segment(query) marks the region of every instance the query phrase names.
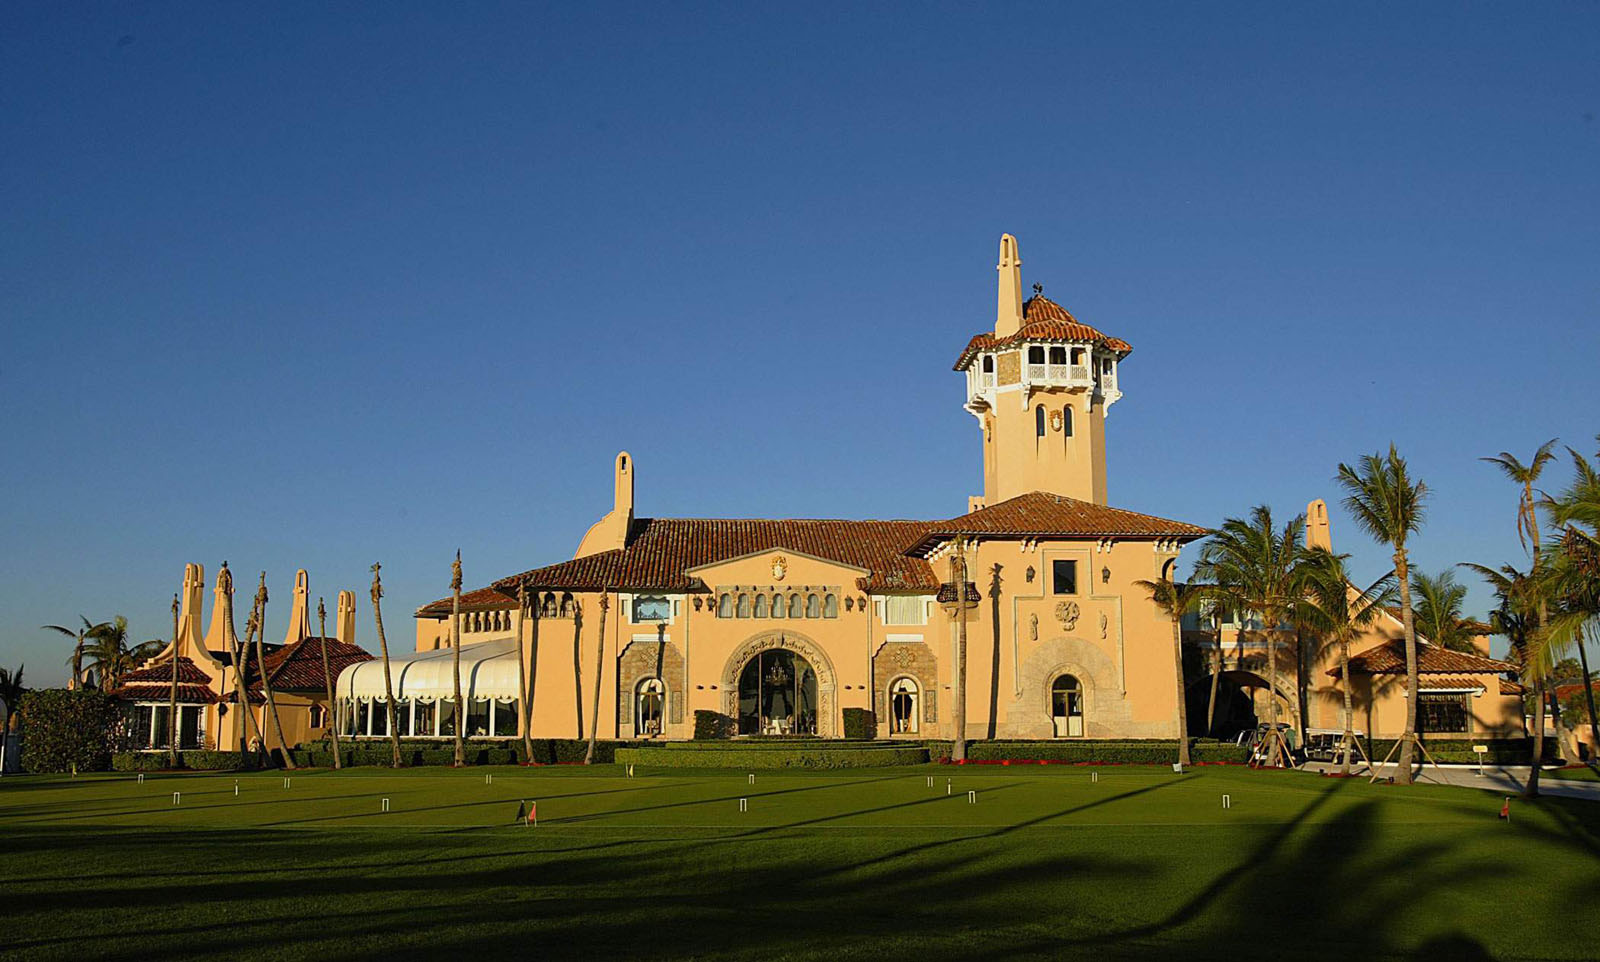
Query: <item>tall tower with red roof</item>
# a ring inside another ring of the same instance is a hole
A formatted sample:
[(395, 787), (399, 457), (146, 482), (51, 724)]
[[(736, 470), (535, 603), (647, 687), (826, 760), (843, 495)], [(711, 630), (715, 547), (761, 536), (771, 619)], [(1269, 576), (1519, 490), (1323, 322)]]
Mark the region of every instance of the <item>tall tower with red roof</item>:
[(1015, 237), (1006, 233), (1000, 242), (997, 312), (994, 330), (973, 336), (953, 368), (966, 376), (967, 409), (979, 420), (982, 432), (984, 492), (973, 504), (991, 505), (1031, 491), (1043, 491), (1102, 505), (1106, 504), (1105, 420), (1109, 407), (1120, 399), (1118, 366), (1131, 352), (1131, 345), (1079, 321), (1063, 307), (1045, 297), (1037, 284), (1033, 296), (1022, 300), (1021, 262)]

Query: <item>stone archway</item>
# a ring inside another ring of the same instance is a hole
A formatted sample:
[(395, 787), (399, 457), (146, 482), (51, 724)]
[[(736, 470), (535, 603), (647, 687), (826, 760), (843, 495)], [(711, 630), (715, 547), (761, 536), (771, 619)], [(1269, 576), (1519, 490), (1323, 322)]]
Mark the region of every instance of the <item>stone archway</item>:
[(838, 726), (836, 722), (836, 672), (824, 650), (811, 638), (793, 631), (782, 629), (758, 633), (745, 641), (732, 652), (725, 664), (721, 677), (722, 699), (722, 714), (730, 718), (738, 718), (739, 683), (741, 674), (752, 658), (766, 650), (788, 650), (804, 659), (816, 673), (818, 699), (817, 736), (822, 737), (838, 737)]

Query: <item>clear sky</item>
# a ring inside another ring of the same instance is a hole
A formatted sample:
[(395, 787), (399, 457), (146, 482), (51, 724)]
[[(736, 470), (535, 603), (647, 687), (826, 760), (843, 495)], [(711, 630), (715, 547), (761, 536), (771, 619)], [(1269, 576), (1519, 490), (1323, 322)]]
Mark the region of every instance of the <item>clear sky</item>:
[[(137, 639), (165, 636), (184, 562), (230, 563), (245, 588), (264, 569), (274, 592), (268, 638), (283, 631), (295, 568), (309, 568), (314, 594), (358, 591), (360, 642), (373, 646), (367, 567), (384, 562), (391, 643), (411, 646), (410, 610), (447, 593), (450, 556), (462, 549), (468, 586), (565, 557), (610, 502), (610, 458), (623, 447), (635, 454), (641, 516), (952, 517), (981, 486), (978, 432), (951, 364), (970, 334), (993, 326), (997, 237), (1018, 235), (1026, 283), (1134, 347), (1108, 427), (1111, 503), (1209, 525), (1264, 501), (1288, 517), (1333, 489), (1335, 465), (1395, 441), (1436, 494), (1413, 556), (1423, 568), (1519, 560), (1512, 486), (1477, 458), (1508, 449), (1522, 457), (1555, 435), (1592, 454), (1600, 424), (1600, 121), (1600, 8), (1593, 4), (1008, 4), (92, 4), (8, 3), (0, 13), (0, 544), (0, 664), (24, 663), (34, 685), (63, 682), (66, 647), (37, 626), (127, 614)], [(1335, 508), (1334, 541), (1374, 577), (1388, 562)], [(1470, 610), (1482, 615), (1491, 598), (1475, 581)]]

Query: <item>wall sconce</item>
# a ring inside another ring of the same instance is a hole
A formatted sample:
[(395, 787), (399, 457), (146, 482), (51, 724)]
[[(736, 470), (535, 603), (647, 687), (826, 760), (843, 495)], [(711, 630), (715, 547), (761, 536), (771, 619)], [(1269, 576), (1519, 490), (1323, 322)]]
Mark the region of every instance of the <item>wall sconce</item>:
[(1111, 573), (1109, 567), (1103, 567), (1101, 572), (1102, 582), (1104, 584), (1108, 584), (1111, 576)]
[(1035, 575), (1035, 570), (1032, 566), (1026, 567), (1025, 576), (1025, 581), (1030, 584), (1034, 581)]

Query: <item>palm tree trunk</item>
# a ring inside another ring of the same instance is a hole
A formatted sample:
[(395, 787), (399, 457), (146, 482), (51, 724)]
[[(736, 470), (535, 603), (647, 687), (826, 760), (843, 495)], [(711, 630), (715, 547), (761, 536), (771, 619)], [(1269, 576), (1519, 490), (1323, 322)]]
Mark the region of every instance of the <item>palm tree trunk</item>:
[(1400, 596), (1405, 647), (1407, 687), (1406, 720), (1399, 755), (1396, 779), (1399, 784), (1408, 785), (1413, 781), (1413, 762), (1417, 727), (1419, 679), (1417, 645), (1410, 587), (1407, 553), (1403, 546), (1397, 545), (1393, 558)]
[(967, 568), (964, 543), (958, 542), (956, 548), (955, 571), (955, 599), (957, 607), (957, 643), (955, 673), (955, 704), (953, 708), (953, 722), (952, 761), (963, 763), (966, 759), (967, 742), (966, 721), (967, 695), (967, 605), (966, 594)]
[(1215, 737), (1215, 732), (1214, 722), (1216, 705), (1220, 682), (1220, 675), (1223, 665), (1221, 646), (1222, 636), (1222, 624), (1220, 616), (1215, 616), (1215, 627), (1214, 636), (1215, 646), (1212, 653), (1212, 673), (1207, 711), (1207, 722), (1206, 727), (1207, 737)]
[(452, 580), (451, 585), (453, 594), (452, 619), (453, 686), (455, 720), (453, 746), (454, 750), (453, 765), (459, 767), (465, 764), (464, 736), (465, 712), (460, 675), (460, 601), (462, 582), (460, 555), (459, 548), (452, 569)]
[(1342, 630), (1340, 640), (1340, 670), (1342, 686), (1344, 724), (1343, 741), (1343, 759), (1340, 774), (1348, 776), (1351, 770), (1351, 757), (1354, 739), (1353, 730), (1353, 708), (1352, 685), (1349, 666), (1349, 647), (1348, 634)]
[(1545, 683), (1541, 680), (1537, 683), (1534, 714), (1533, 738), (1530, 773), (1522, 793), (1523, 797), (1530, 798), (1538, 797), (1539, 791), (1540, 768), (1542, 761), (1544, 742), (1545, 704)]
[(326, 702), (325, 720), (327, 724), (333, 756), (333, 767), (337, 770), (342, 768), (342, 760), (340, 756), (340, 745), (338, 735), (338, 723), (335, 707), (334, 688), (326, 642), (325, 611), (323, 600), (319, 598), (318, 614), (322, 664), (325, 682)]
[[(1277, 700), (1278, 688), (1278, 667), (1276, 653), (1276, 630), (1265, 628), (1263, 632), (1266, 643), (1266, 654), (1269, 671), (1269, 748), (1266, 758), (1268, 765), (1279, 753), (1279, 737), (1277, 728), (1279, 716)], [(1264, 614), (1264, 623), (1277, 623), (1269, 620)]]
[(1596, 704), (1594, 694), (1594, 685), (1590, 678), (1584, 637), (1580, 634), (1577, 644), (1590, 725), (1593, 748), (1590, 754), (1589, 764), (1593, 767), (1597, 765), (1596, 752), (1600, 750), (1600, 725), (1597, 725), (1596, 714)]
[[(385, 684), (385, 698), (387, 726), (392, 748), (391, 767), (397, 769), (402, 766), (401, 749), (396, 723), (395, 707), (390, 668), (390, 661), (381, 614), (381, 598), (383, 594), (381, 583), (381, 563), (375, 563), (372, 567), (374, 578), (370, 593), (373, 604), (376, 628), (379, 638)], [(459, 731), (459, 717), (457, 725)]]
[(593, 708), (591, 716), (588, 743), (583, 764), (588, 765), (592, 764), (595, 753), (597, 740), (601, 684), (603, 676), (606, 624), (609, 605), (608, 589), (603, 589), (599, 602), (600, 614), (598, 630), (596, 670), (594, 683)]
[(1186, 690), (1183, 667), (1181, 644), (1181, 628), (1178, 614), (1173, 612), (1171, 620), (1172, 625), (1177, 691), (1177, 704), (1176, 708), (1177, 734), (1179, 747), (1178, 760), (1180, 765), (1187, 766), (1191, 764), (1187, 723)]
[(293, 771), (296, 767), (290, 752), (290, 747), (286, 742), (265, 662), (264, 649), (264, 613), (268, 599), (263, 572), (257, 598), (258, 630), (256, 639), (257, 659), (261, 676), (262, 688), (273, 735), (280, 747), (285, 767)]
[[(526, 583), (519, 585), (517, 618), (515, 628), (519, 674), (519, 726), (521, 731), (524, 763), (531, 763), (533, 759), (531, 728), (531, 688), (529, 684), (530, 671), (522, 653), (522, 644), (524, 620), (530, 612)], [(533, 622), (533, 631), (537, 632), (537, 622), (536, 617)], [(532, 656), (532, 646), (530, 641), (530, 660)]]
[(248, 732), (254, 730), (258, 745), (264, 750), (265, 740), (248, 701), (246, 683), (251, 644), (255, 633), (256, 615), (253, 607), (251, 614), (247, 620), (247, 633), (242, 646), (230, 630), (234, 671), (234, 685), (237, 711), (242, 717), (237, 723), (242, 764), (248, 752)]
[(73, 687), (81, 690), (84, 686), (82, 666), (83, 651), (86, 632), (80, 630), (74, 652), (73, 661)]
[(174, 595), (172, 606), (173, 629), (170, 668), (169, 724), (168, 728), (169, 740), (169, 766), (174, 769), (179, 768), (177, 708), (179, 639), (178, 629), (179, 597)]

